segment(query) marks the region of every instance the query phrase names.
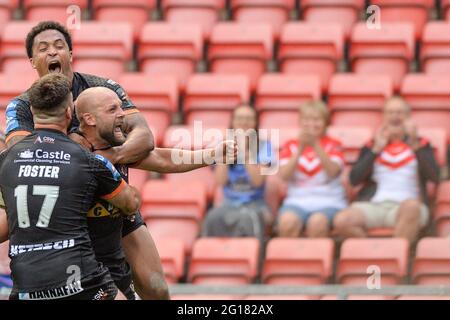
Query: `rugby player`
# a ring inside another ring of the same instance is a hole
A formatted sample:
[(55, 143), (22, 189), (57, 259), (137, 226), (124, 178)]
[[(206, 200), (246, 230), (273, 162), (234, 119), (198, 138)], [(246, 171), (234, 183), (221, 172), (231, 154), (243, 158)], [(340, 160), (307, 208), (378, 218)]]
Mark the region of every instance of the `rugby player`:
[(0, 155), (0, 188), (7, 214), (10, 244), (11, 267), (13, 283), (10, 299), (31, 300), (66, 299), (111, 300), (116, 297), (118, 291), (107, 269), (102, 264), (97, 262), (89, 235), (87, 221), (87, 211), (98, 197), (119, 208), (122, 214), (131, 215), (136, 213), (140, 205), (140, 197), (136, 189), (128, 185), (109, 161), (102, 156), (91, 153), (67, 137), (67, 128), (73, 117), (73, 103), (70, 80), (62, 74), (51, 74), (43, 77), (32, 85), (28, 92), (35, 128), (31, 134)]
[[(114, 81), (91, 75), (74, 72), (72, 68), (72, 42), (71, 37), (66, 28), (58, 23), (50, 21), (45, 21), (37, 24), (28, 34), (26, 40), (26, 50), (32, 66), (41, 78), (50, 73), (60, 73), (66, 75), (71, 82), (71, 90), (74, 101), (83, 90), (92, 87), (105, 87), (114, 91), (121, 100), (121, 107), (125, 112), (123, 129), (127, 137), (126, 142), (119, 146), (103, 150), (103, 154), (108, 154), (108, 158), (119, 164), (134, 163), (144, 159), (154, 147), (153, 136), (147, 125), (145, 120), (128, 97), (122, 87)], [(146, 268), (145, 273), (135, 275), (137, 293), (143, 299), (169, 299), (169, 294), (156, 249), (144, 223), (138, 214), (134, 220), (123, 219), (122, 237), (125, 253), (133, 269)], [(6, 142), (9, 148), (31, 133), (34, 128), (34, 123), (30, 108), (29, 94), (26, 92), (11, 101), (7, 107), (6, 114), (7, 119)], [(134, 296), (131, 280), (131, 268), (123, 269), (123, 265), (114, 265), (113, 262), (119, 261), (124, 252), (111, 241), (108, 234), (104, 233), (105, 237), (93, 237), (93, 246), (95, 251), (99, 253), (99, 260), (106, 265), (120, 290), (130, 298)], [(75, 131), (79, 124), (75, 115), (70, 126), (69, 132)], [(83, 140), (80, 135), (74, 133), (70, 136), (82, 144)], [(112, 218), (109, 223), (116, 223)]]

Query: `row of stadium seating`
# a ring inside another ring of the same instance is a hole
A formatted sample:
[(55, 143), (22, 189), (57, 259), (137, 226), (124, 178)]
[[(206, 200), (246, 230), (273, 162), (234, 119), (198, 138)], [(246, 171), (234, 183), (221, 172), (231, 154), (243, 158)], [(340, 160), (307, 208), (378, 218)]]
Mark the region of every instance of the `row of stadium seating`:
[[(300, 23), (290, 23), (285, 25), (282, 30), (279, 43), (275, 42), (271, 28), (268, 24), (246, 25), (235, 23), (221, 23), (214, 26), (208, 46), (203, 40), (199, 26), (193, 25), (154, 22), (145, 24), (141, 30), (138, 40), (133, 42), (131, 24), (84, 22), (79, 30), (73, 30), (74, 54), (74, 68), (79, 71), (101, 75), (115, 79), (127, 70), (127, 63), (135, 57), (140, 71), (150, 74), (169, 74), (177, 77), (181, 89), (185, 88), (187, 80), (197, 69), (199, 64), (203, 59), (207, 61), (209, 71), (224, 74), (244, 74), (249, 78), (251, 90), (255, 90), (259, 77), (266, 72), (274, 69), (287, 74), (313, 74), (319, 76), (322, 91), (327, 93), (330, 77), (339, 69), (339, 63), (345, 56), (345, 41), (343, 31), (333, 24), (319, 25)], [(395, 91), (399, 89), (402, 79), (411, 68), (410, 64), (416, 56), (416, 48), (412, 25), (383, 23), (381, 30), (370, 29), (362, 22), (355, 25), (350, 38), (348, 55), (350, 70), (357, 73), (368, 74), (386, 74), (392, 79)], [(450, 23), (438, 22), (428, 22), (425, 27), (418, 56), (421, 71), (433, 74), (446, 74), (450, 69)], [(34, 22), (11, 22), (6, 25), (1, 34), (0, 54), (1, 70), (7, 73), (25, 73), (31, 71), (24, 47), (24, 39)], [(270, 63), (275, 59), (278, 64), (278, 69)], [(134, 43), (138, 49), (134, 54)]]
[[(178, 90), (176, 79), (170, 76), (152, 76), (141, 73), (127, 73), (118, 78), (118, 82), (123, 85), (129, 96), (140, 109), (155, 133), (157, 144), (172, 147), (178, 144), (174, 140), (174, 132), (179, 127), (169, 127), (173, 122), (174, 115), (181, 111), (188, 129), (192, 130), (195, 121), (201, 121), (204, 128), (214, 127), (224, 129), (229, 127), (231, 112), (238, 104), (253, 102), (259, 113), (260, 127), (267, 129), (280, 129), (280, 140), (281, 144), (294, 135), (298, 126), (298, 108), (304, 101), (322, 98), (318, 77), (277, 74), (265, 74), (260, 78), (254, 96), (251, 95), (249, 83), (243, 75), (195, 74), (188, 79), (184, 94)], [(342, 139), (349, 152), (355, 153), (368, 140), (381, 121), (381, 112), (385, 99), (393, 95), (392, 82), (385, 76), (374, 76), (354, 74), (336, 74), (331, 79), (327, 100), (332, 113), (331, 123), (338, 138)], [(450, 140), (450, 77), (446, 75), (408, 74), (404, 79), (400, 92), (412, 107), (414, 120), (427, 138), (431, 140), (438, 152), (437, 157), (441, 165), (446, 163), (445, 143)], [(15, 75), (2, 73), (0, 77), (0, 125), (4, 127), (5, 123), (4, 111), (10, 100), (26, 90), (38, 76), (33, 73)], [(355, 157), (350, 155), (349, 163)], [(353, 135), (354, 131), (362, 134)]]
[(415, 36), (419, 39), (424, 24), (428, 19), (431, 10), (436, 10), (445, 19), (450, 20), (450, 1), (418, 0), (411, 1), (399, 0), (347, 0), (343, 1), (335, 0), (307, 0), (303, 1), (289, 0), (165, 0), (158, 1), (154, 0), (95, 0), (91, 1), (83, 0), (56, 0), (49, 2), (45, 0), (23, 0), (21, 7), (18, 0), (1, 0), (0, 21), (5, 22), (11, 19), (13, 10), (20, 8), (25, 19), (33, 21), (37, 20), (56, 19), (65, 23), (67, 15), (67, 7), (75, 4), (82, 10), (88, 10), (92, 19), (99, 21), (126, 21), (133, 25), (135, 36), (149, 18), (151, 11), (158, 11), (160, 16), (167, 21), (181, 24), (198, 23), (202, 28), (203, 35), (208, 38), (211, 33), (212, 26), (224, 17), (231, 18), (236, 21), (244, 23), (253, 23), (266, 22), (270, 24), (274, 31), (278, 35), (283, 24), (292, 19), (301, 18), (306, 21), (323, 24), (338, 23), (348, 36), (352, 25), (365, 15), (364, 8), (371, 4), (379, 6), (383, 10), (382, 18), (384, 22), (407, 22), (413, 24)]
[[(153, 179), (147, 180), (146, 174), (139, 171), (132, 170), (130, 182), (141, 190), (143, 201), (141, 212), (153, 236), (157, 238), (178, 238), (181, 242), (185, 252), (189, 255), (199, 234), (209, 201), (214, 197), (214, 202), (220, 202), (221, 194), (215, 190), (213, 175), (208, 167), (191, 173), (167, 175), (162, 179)], [(442, 238), (450, 236), (450, 182), (442, 182), (433, 194), (435, 205), (432, 211), (430, 228), (425, 232)], [(370, 236), (392, 236), (393, 230), (392, 228), (370, 230)], [(343, 175), (348, 176), (348, 172)]]
[[(262, 249), (258, 240), (254, 238), (201, 238), (195, 242), (189, 262), (186, 256), (182, 242), (175, 238), (155, 238), (158, 248), (167, 282), (176, 283), (185, 279), (188, 283), (207, 285), (242, 285), (258, 282), (275, 285), (317, 285), (329, 283), (337, 283), (345, 285), (365, 286), (369, 274), (377, 274), (381, 276), (380, 282), (381, 286), (410, 283), (420, 285), (450, 285), (450, 268), (449, 239), (439, 238), (424, 238), (419, 241), (414, 255), (410, 260), (410, 248), (408, 242), (404, 239), (381, 238), (377, 239), (349, 239), (343, 242), (338, 251), (332, 239), (295, 239), (275, 238), (269, 241), (262, 258)], [(2, 260), (0, 262), (0, 274), (9, 274), (9, 260), (6, 256), (7, 243), (0, 246)]]

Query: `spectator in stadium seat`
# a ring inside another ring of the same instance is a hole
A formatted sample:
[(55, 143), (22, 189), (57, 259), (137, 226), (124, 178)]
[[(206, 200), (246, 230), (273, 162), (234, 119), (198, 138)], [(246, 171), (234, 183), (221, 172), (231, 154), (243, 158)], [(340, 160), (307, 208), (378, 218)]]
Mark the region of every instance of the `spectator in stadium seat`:
[(398, 96), (394, 96), (385, 102), (383, 123), (370, 143), (361, 150), (359, 158), (352, 168), (350, 175), (350, 181), (353, 186), (364, 184), (357, 197), (357, 201), (337, 215), (334, 222), (337, 233), (344, 237), (366, 237), (368, 228), (387, 227), (394, 227), (394, 236), (405, 238), (412, 242), (417, 239), (420, 229), (427, 225), (429, 216), (426, 181), (439, 182), (439, 169), (431, 147), (428, 141), (418, 136), (416, 127), (410, 119), (410, 108), (404, 99)]
[(301, 129), (297, 139), (293, 139), (287, 142), (280, 152), (280, 167), (279, 174), (283, 180), (288, 183), (287, 195), (279, 211), (278, 226), (278, 234), (282, 237), (299, 237), (305, 226), (306, 237), (327, 237), (331, 228), (331, 224), (335, 214), (347, 206), (346, 194), (340, 179), (340, 175), (344, 165), (343, 155), (340, 142), (326, 135), (326, 131), (329, 120), (329, 108), (321, 101), (312, 101), (300, 106), (300, 123)]
[[(258, 132), (258, 118), (255, 109), (247, 105), (242, 105), (233, 110), (231, 129), (233, 129), (238, 146), (238, 164), (215, 164), (215, 179), (218, 186), (222, 187), (224, 198), (223, 203), (209, 211), (206, 217), (203, 228), (203, 236), (218, 237), (233, 236), (238, 237), (253, 236), (263, 240), (266, 227), (272, 223), (272, 217), (264, 198), (266, 176), (263, 170), (264, 166), (271, 164), (273, 160), (271, 142), (260, 139)], [(253, 138), (250, 132), (254, 133)]]

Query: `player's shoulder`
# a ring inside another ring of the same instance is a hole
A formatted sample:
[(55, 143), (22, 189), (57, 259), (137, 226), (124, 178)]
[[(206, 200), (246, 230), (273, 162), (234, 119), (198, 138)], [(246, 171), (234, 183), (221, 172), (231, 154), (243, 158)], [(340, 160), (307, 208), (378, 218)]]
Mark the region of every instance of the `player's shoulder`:
[(6, 108), (7, 113), (9, 111), (17, 110), (18, 108), (25, 107), (29, 108), (30, 106), (30, 102), (29, 98), (28, 91), (25, 91), (25, 92), (11, 99)]
[(123, 100), (128, 100), (128, 97), (125, 91), (120, 84), (115, 81), (111, 79), (106, 78), (94, 75), (82, 73), (75, 73), (75, 77), (86, 84), (86, 88), (97, 87), (104, 87), (108, 88), (112, 90)]

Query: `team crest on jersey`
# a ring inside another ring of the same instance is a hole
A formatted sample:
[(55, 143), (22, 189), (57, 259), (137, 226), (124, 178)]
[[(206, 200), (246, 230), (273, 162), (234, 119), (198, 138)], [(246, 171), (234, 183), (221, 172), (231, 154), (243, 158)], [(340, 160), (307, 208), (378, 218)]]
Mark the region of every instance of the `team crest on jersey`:
[(392, 169), (396, 169), (403, 166), (407, 165), (409, 162), (413, 161), (416, 157), (414, 153), (410, 147), (406, 143), (402, 142), (392, 143), (386, 147), (378, 157), (377, 162), (386, 166)]
[(95, 157), (103, 163), (109, 170), (112, 174), (113, 178), (117, 181), (120, 181), (121, 179), (121, 175), (110, 161), (104, 157), (100, 155), (96, 154)]

